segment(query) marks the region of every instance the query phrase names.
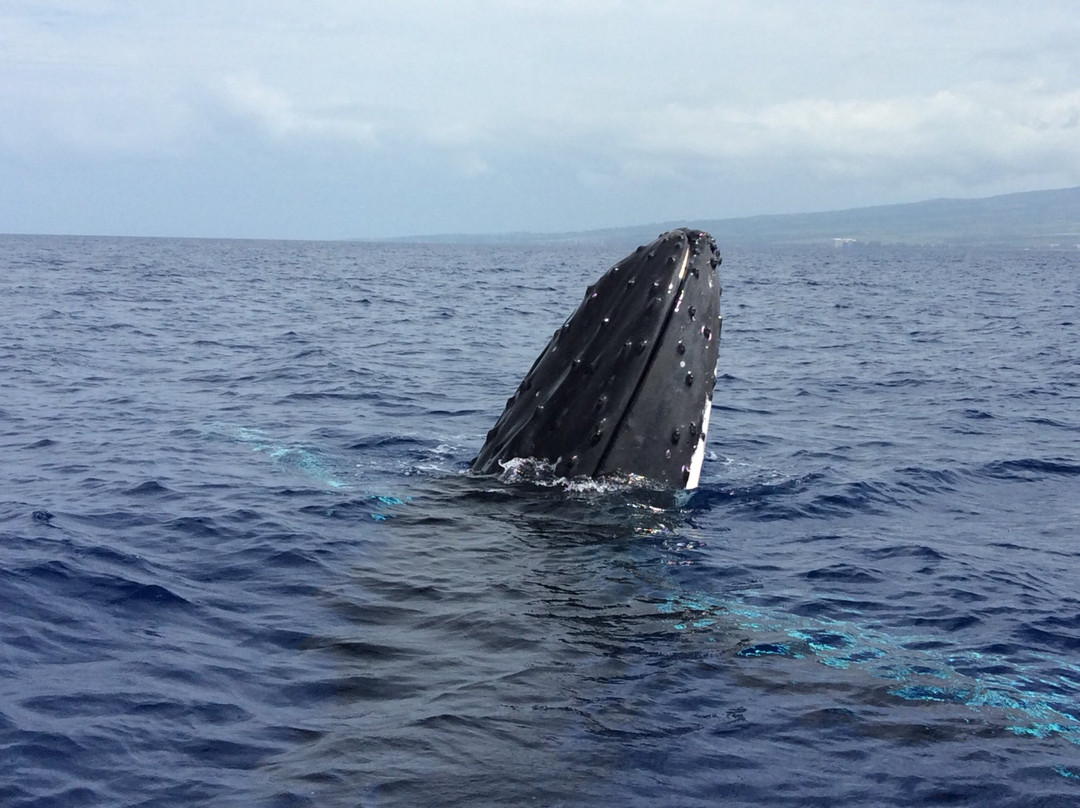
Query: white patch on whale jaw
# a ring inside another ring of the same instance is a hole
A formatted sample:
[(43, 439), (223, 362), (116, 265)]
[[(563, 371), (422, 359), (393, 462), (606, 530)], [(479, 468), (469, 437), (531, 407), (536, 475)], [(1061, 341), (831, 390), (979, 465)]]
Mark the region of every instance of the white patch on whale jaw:
[(711, 393), (706, 398), (701, 420), (701, 427), (696, 447), (690, 463), (689, 476), (684, 488), (690, 490), (698, 486), (705, 454), (707, 434), (711, 412), (712, 398)]

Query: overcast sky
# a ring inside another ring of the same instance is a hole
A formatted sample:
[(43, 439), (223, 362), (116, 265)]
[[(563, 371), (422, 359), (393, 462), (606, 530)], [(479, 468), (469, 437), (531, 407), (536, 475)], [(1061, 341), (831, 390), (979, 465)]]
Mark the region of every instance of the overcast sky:
[(0, 0), (0, 232), (307, 238), (349, 238), (454, 232), (561, 231), (681, 220), (806, 211), (1080, 185), (1080, 7), (1075, 0), (818, 0), (657, 0)]

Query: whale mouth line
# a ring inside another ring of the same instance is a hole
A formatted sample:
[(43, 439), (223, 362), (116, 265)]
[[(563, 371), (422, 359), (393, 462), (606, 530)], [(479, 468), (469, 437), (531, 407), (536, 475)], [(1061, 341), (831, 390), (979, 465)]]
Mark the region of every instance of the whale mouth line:
[(659, 354), (663, 340), (663, 336), (680, 306), (686, 282), (690, 253), (693, 246), (689, 243), (683, 247), (678, 275), (679, 285), (675, 292), (673, 301), (669, 307), (659, 332), (660, 336), (654, 341), (647, 360), (642, 368), (630, 397), (607, 441), (596, 468), (603, 468), (619, 434), (623, 428), (629, 413), (632, 412), (650, 371)]

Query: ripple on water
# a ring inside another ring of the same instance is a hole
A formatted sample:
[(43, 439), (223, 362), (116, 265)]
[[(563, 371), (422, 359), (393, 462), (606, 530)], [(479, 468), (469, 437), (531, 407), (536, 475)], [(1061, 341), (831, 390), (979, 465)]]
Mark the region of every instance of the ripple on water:
[(1073, 254), (909, 248), (732, 248), (724, 263), (725, 329), (701, 489), (678, 497), (628, 484), (478, 479), (463, 473), (510, 391), (581, 291), (623, 248), (4, 237), (0, 257), (8, 292), (0, 298), (0, 441), (6, 447), (0, 528), (0, 805), (514, 805), (716, 805), (1075, 805), (1079, 794), (1076, 566), (1079, 355), (1061, 325), (1079, 275)]

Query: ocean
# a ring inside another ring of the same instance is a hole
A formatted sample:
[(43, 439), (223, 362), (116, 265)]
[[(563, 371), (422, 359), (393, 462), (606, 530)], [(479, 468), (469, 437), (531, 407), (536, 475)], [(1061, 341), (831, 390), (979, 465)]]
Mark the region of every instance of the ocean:
[(877, 247), (721, 248), (724, 326), (702, 486), (683, 494), (607, 483), (471, 477), (466, 468), (525, 371), (592, 282), (634, 246), (493, 246), (0, 236), (0, 806), (1077, 806), (1080, 791), (1080, 252)]

